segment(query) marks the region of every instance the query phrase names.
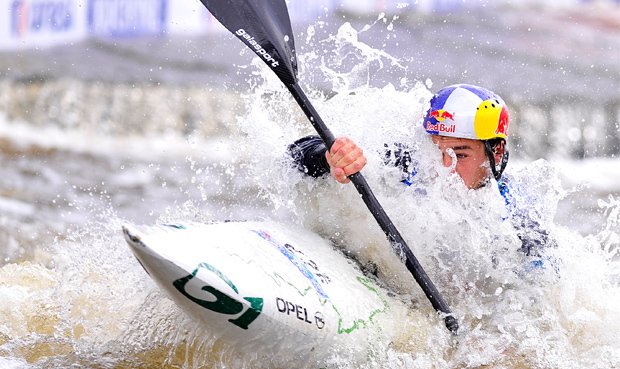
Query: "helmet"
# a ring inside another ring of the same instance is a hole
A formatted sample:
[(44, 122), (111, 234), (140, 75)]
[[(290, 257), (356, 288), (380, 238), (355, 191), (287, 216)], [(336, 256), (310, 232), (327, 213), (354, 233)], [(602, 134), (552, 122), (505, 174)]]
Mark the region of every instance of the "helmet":
[(494, 153), (496, 147), (501, 141), (505, 141), (508, 135), (509, 116), (507, 108), (502, 98), (491, 91), (479, 86), (464, 84), (459, 84), (446, 87), (437, 92), (430, 101), (430, 107), (426, 113), (423, 123), (425, 129), (429, 134), (436, 135), (470, 139), (483, 140), (485, 145), (485, 149), (493, 175), (499, 182), (508, 160), (508, 150), (504, 146), (504, 153), (500, 163), (496, 166)]
[(446, 87), (438, 91), (430, 101), (430, 107), (424, 119), (424, 127), (429, 134), (480, 140), (486, 140), (496, 138), (506, 138), (508, 134), (509, 115), (504, 101), (496, 94), (482, 87), (464, 84), (459, 84)]

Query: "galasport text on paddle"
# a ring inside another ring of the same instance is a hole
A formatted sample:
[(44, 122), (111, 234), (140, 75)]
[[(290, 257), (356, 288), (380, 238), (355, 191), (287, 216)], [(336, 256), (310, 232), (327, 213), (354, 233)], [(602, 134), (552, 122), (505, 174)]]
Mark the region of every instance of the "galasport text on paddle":
[[(328, 148), (332, 146), (335, 139), (299, 85), (297, 79), (297, 60), (295, 54), (294, 42), (291, 24), (285, 0), (200, 0), (203, 4), (225, 27), (242, 41), (266, 63), (286, 86)], [(444, 300), (376, 198), (362, 174), (358, 172), (349, 177), (369, 209), (395, 249), (401, 255), (405, 255), (405, 265), (422, 289), (436, 311), (444, 315), (445, 325), (452, 333), (457, 334), (458, 323)]]

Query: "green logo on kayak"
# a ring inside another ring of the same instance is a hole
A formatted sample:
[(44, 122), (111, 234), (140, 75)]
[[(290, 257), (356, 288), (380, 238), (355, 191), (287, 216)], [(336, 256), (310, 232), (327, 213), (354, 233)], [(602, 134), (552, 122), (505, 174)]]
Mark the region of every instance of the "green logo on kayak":
[[(173, 284), (176, 289), (187, 298), (193, 302), (209, 310), (226, 315), (236, 315), (243, 312), (240, 316), (227, 320), (230, 322), (243, 329), (248, 329), (249, 325), (259, 316), (263, 308), (263, 299), (255, 297), (243, 297), (243, 302), (238, 300), (226, 293), (219, 290), (212, 286), (206, 285), (200, 289), (215, 297), (215, 301), (210, 300), (203, 300), (191, 295), (186, 291), (185, 287), (197, 274), (202, 268), (211, 271), (221, 279), (238, 295), (239, 293), (235, 285), (222, 273), (214, 267), (206, 263), (200, 263), (194, 271), (189, 275), (174, 281)], [(244, 308), (247, 304), (248, 301), (250, 305), (244, 313)]]

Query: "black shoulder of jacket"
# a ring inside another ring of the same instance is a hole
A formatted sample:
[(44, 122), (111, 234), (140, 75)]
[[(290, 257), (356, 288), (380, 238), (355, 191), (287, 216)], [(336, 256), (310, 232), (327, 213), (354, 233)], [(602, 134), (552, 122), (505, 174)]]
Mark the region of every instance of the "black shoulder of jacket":
[(329, 173), (330, 169), (325, 156), (327, 150), (325, 145), (320, 137), (315, 135), (310, 135), (299, 139), (290, 145), (288, 147), (288, 151), (292, 158), (294, 163), (299, 170), (313, 177), (320, 177), (327, 173)]

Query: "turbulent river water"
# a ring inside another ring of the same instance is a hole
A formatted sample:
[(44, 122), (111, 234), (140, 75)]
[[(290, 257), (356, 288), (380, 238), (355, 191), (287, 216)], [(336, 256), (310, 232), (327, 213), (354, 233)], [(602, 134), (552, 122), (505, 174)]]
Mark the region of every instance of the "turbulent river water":
[[(330, 239), (364, 265), (372, 265), (382, 282), (411, 302), (429, 329), (417, 333), (418, 322), (404, 322), (396, 341), (380, 347), (361, 361), (344, 362), (341, 367), (396, 368), (615, 368), (620, 362), (617, 334), (620, 330), (620, 202), (617, 158), (555, 161), (514, 159), (507, 172), (523, 190), (518, 196), (525, 208), (537, 214), (555, 242), (544, 251), (545, 268), (531, 270), (528, 258), (517, 251), (520, 244), (515, 230), (507, 223), (503, 199), (491, 188), (468, 192), (446, 169), (437, 165), (436, 150), (414, 124), (424, 111), (432, 83), (405, 79), (396, 84), (374, 86), (367, 80), (373, 69), (401, 69), (398, 59), (357, 41), (357, 32), (345, 24), (329, 41), (312, 41), (312, 29), (308, 29), (306, 42), (314, 42), (333, 57), (329, 60), (308, 51), (301, 60), (314, 74), (336, 82), (329, 93), (311, 90), (310, 95), (335, 134), (349, 134), (365, 147), (383, 147), (384, 142), (410, 142), (417, 151), (420, 182), (410, 187), (402, 186), (398, 170), (384, 166), (381, 151), (368, 149), (369, 163), (364, 175), (461, 322), (461, 335), (451, 338), (406, 272), (351, 186), (307, 178), (292, 167), (284, 151), (292, 140), (312, 132), (283, 86), (257, 59), (242, 66), (245, 94), (225, 86), (195, 87), (186, 84), (93, 81), (66, 77), (2, 82), (3, 110), (0, 119), (0, 368), (215, 368), (270, 367), (268, 362), (252, 362), (222, 342), (214, 341), (158, 290), (130, 253), (119, 229), (124, 222), (147, 224), (171, 220), (200, 221), (235, 219), (272, 219), (301, 225)], [(289, 358), (290, 368), (315, 365)], [(308, 78), (302, 69), (302, 80), (311, 85), (318, 77)]]

